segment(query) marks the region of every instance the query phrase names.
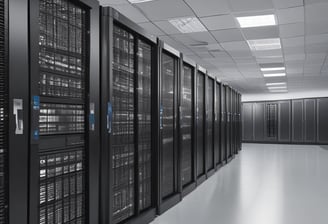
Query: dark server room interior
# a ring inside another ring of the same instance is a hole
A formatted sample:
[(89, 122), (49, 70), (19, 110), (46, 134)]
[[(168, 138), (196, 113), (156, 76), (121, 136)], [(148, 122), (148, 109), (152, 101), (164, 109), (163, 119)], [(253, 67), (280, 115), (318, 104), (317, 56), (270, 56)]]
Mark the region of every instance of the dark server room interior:
[(0, 2), (0, 224), (271, 224), (328, 224), (327, 208), (328, 186), (328, 33), (328, 0), (4, 0)]

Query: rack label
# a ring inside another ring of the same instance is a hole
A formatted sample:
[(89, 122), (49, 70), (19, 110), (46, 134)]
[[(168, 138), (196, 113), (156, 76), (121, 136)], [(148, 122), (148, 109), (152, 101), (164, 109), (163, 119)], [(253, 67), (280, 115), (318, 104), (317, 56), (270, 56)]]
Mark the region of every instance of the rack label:
[(40, 108), (40, 97), (38, 96), (33, 96), (33, 109), (35, 110), (39, 110)]
[(160, 129), (163, 129), (163, 105), (160, 105)]
[(107, 107), (107, 128), (109, 135), (112, 131), (112, 105), (109, 101)]

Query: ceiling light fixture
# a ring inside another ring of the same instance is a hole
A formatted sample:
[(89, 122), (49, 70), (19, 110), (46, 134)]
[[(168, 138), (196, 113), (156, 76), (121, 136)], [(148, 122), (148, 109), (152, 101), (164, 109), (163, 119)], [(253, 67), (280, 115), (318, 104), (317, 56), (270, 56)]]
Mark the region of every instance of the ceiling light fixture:
[(257, 51), (270, 50), (281, 49), (281, 43), (280, 38), (271, 38), (269, 39), (263, 39), (247, 40), (247, 42), (249, 46), (252, 51)]
[(278, 82), (274, 83), (266, 83), (266, 86), (273, 86), (286, 85), (286, 82)]
[(201, 22), (195, 17), (189, 17), (185, 18), (182, 18), (170, 19), (169, 22), (182, 33), (190, 33), (199, 32), (203, 32), (207, 31), (207, 30)]
[(269, 86), (268, 88), (269, 90), (282, 89), (287, 89), (287, 87), (285, 86)]
[(259, 27), (266, 26), (272, 26), (277, 25), (277, 21), (275, 15), (271, 14), (269, 15), (263, 15), (253, 16), (237, 17), (237, 21), (238, 21), (241, 28)]
[(273, 67), (269, 68), (261, 68), (262, 73), (263, 72), (272, 71), (284, 71), (285, 69), (285, 67)]
[(268, 90), (272, 93), (284, 93), (288, 92), (287, 88), (286, 90)]
[(282, 77), (286, 76), (286, 73), (275, 73), (271, 74), (272, 73), (268, 74), (263, 74), (264, 77)]
[(152, 0), (128, 0), (130, 3), (135, 4), (140, 3), (154, 1)]

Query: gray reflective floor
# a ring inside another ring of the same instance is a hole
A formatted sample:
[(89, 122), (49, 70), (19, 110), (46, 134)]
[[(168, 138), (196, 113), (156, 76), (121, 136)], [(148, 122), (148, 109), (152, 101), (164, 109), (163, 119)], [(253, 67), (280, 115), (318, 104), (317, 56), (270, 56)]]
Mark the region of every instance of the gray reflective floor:
[(224, 167), (177, 205), (156, 219), (152, 224), (276, 224), (328, 224), (328, 146), (277, 145), (243, 144), (243, 150), (232, 162)]

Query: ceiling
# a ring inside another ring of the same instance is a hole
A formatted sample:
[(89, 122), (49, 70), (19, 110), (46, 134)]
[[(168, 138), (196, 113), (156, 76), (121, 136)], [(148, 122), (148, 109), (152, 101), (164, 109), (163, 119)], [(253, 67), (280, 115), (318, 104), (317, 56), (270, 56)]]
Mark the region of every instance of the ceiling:
[[(127, 0), (99, 0), (102, 5), (111, 6), (138, 24), (152, 34), (158, 37), (207, 69), (211, 73), (240, 91), (244, 94), (269, 94), (265, 83), (280, 82), (287, 82), (288, 93), (321, 91), (327, 89), (328, 81), (328, 61), (327, 57), (328, 49), (328, 0), (156, 0), (131, 5)], [(251, 16), (264, 14), (275, 14), (278, 25), (272, 26), (249, 28), (240, 28), (236, 16)], [(174, 27), (168, 20), (173, 18), (188, 17), (197, 17), (206, 28), (205, 32), (190, 33), (184, 34)], [(258, 51), (251, 51), (246, 40), (259, 39), (266, 38), (281, 38), (281, 49)], [(259, 65), (267, 63), (279, 63), (285, 65), (287, 77), (264, 78)]]

